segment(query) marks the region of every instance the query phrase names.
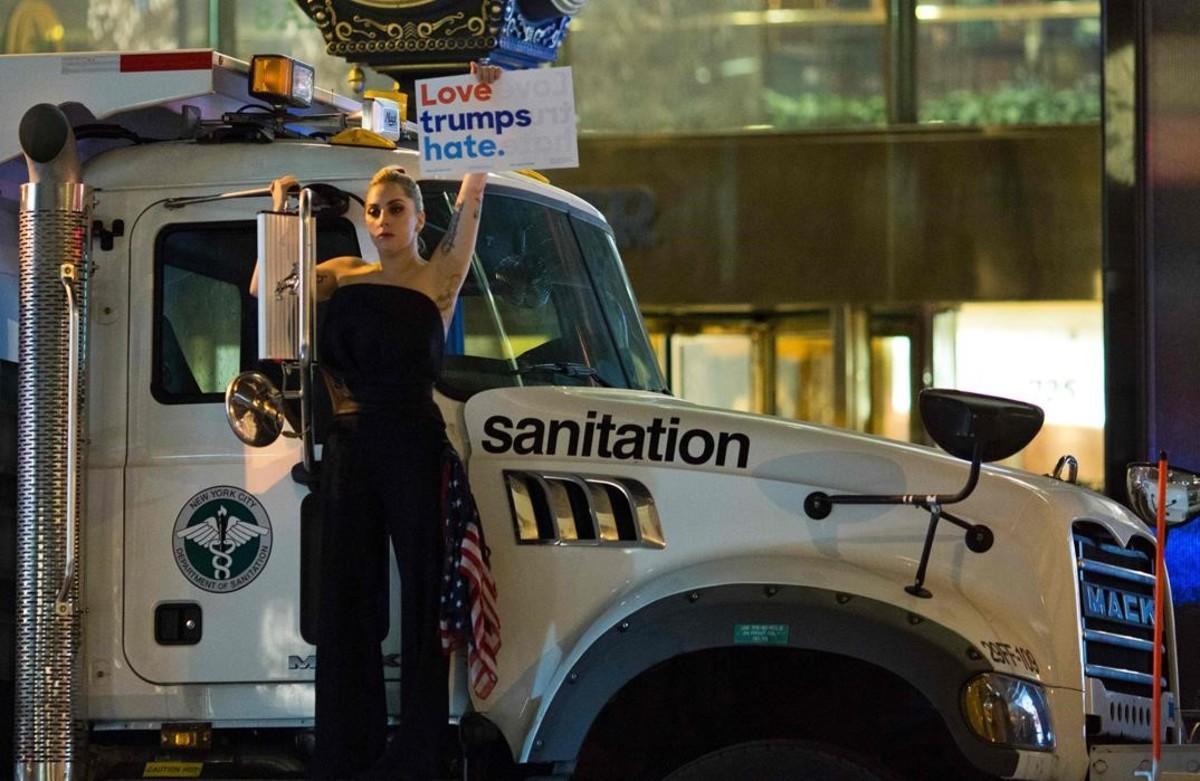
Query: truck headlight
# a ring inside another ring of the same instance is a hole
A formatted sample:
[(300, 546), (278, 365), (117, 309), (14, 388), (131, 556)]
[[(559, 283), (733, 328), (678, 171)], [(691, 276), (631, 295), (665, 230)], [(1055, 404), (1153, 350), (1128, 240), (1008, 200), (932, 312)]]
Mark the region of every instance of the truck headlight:
[(1044, 692), (1039, 684), (999, 674), (985, 673), (970, 680), (963, 689), (962, 702), (965, 719), (974, 733), (987, 742), (1016, 748), (1049, 751), (1055, 747), (1055, 739)]

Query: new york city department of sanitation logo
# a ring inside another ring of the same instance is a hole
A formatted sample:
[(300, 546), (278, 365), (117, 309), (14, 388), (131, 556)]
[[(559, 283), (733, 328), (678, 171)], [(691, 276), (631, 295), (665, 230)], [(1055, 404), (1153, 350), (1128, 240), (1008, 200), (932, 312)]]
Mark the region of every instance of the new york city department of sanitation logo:
[(266, 566), (272, 548), (272, 533), (269, 519), (261, 503), (251, 494), (233, 486), (216, 486), (200, 492), (187, 501), (175, 520), (172, 538), (174, 560), (186, 579), (203, 590), (216, 593), (227, 593), (241, 589), (253, 581)]

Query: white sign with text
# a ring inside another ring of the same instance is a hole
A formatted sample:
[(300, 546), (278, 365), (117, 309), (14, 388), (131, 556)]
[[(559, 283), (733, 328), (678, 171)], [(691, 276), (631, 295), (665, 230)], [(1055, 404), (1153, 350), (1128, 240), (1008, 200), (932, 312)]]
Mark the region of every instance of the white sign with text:
[(421, 80), (416, 83), (417, 108), (423, 176), (453, 176), (470, 172), (565, 168), (578, 167), (578, 153), (571, 68), (561, 67), (506, 72), (492, 85), (483, 84), (473, 75)]

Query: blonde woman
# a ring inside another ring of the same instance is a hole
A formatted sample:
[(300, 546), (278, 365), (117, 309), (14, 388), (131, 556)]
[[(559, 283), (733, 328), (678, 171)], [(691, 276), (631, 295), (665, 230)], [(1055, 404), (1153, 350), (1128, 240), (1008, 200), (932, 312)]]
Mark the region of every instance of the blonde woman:
[[(318, 299), (329, 301), (319, 338), (320, 365), (351, 393), (357, 412), (337, 415), (326, 438), (321, 478), (323, 522), (316, 700), (316, 776), (431, 780), (438, 775), (442, 734), (448, 724), (448, 661), (441, 648), (439, 621), (445, 551), (441, 512), (443, 464), (447, 446), (444, 422), (431, 394), (442, 362), (445, 336), (468, 268), (479, 227), (486, 174), (469, 174), (463, 179), (445, 235), (427, 260), (418, 251), (418, 237), (426, 221), (420, 189), (401, 167), (385, 167), (372, 178), (365, 197), (365, 223), (380, 260), (378, 264), (347, 256), (322, 262), (316, 268)], [(386, 580), (382, 578), (389, 536), (399, 565), (401, 582), (401, 723), (397, 739), (385, 751), (387, 718), (380, 642), (387, 633)], [(275, 209), (281, 210), (297, 180), (285, 175), (271, 184)], [(497, 79), (500, 69), (486, 65), (474, 70), (486, 84)]]

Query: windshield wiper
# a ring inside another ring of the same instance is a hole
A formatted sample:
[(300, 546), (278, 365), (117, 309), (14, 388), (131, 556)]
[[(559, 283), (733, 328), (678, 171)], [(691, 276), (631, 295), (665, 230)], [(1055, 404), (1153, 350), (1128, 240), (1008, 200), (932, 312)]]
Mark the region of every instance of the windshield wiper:
[(586, 377), (593, 380), (597, 385), (607, 388), (615, 387), (603, 378), (595, 368), (582, 363), (562, 361), (521, 365), (512, 373), (520, 376), (543, 373), (554, 374), (569, 377)]

